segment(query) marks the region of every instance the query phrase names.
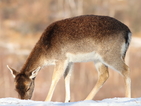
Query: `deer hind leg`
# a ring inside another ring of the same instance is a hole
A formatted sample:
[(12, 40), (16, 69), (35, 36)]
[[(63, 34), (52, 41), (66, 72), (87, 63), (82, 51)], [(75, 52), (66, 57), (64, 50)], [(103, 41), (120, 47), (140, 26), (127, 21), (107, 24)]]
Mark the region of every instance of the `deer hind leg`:
[(124, 66), (125, 68), (121, 73), (124, 78), (125, 83), (125, 87), (126, 93), (125, 91), (125, 96), (131, 98), (131, 81), (129, 73), (129, 69), (128, 66), (124, 65), (126, 66)]
[(52, 96), (56, 86), (60, 78), (63, 76), (64, 72), (65, 71), (68, 64), (67, 61), (57, 61), (56, 66), (55, 65), (54, 70), (52, 78), (51, 87), (50, 87), (48, 95), (45, 101), (51, 101)]
[(131, 96), (131, 81), (129, 73), (129, 69), (127, 65), (125, 64), (123, 60), (119, 58), (120, 59), (116, 59), (116, 61), (111, 63), (112, 64), (108, 64), (108, 66), (117, 71), (123, 76), (125, 83), (125, 96), (130, 98)]
[(95, 65), (97, 69), (99, 77), (98, 76), (98, 80), (95, 86), (85, 100), (92, 100), (95, 95), (99, 90), (108, 78), (109, 76), (108, 67), (102, 63), (101, 62), (97, 62)]
[(68, 67), (66, 69), (64, 74), (65, 84), (66, 95), (65, 98), (65, 102), (70, 102), (70, 80), (72, 69), (72, 63), (69, 63)]

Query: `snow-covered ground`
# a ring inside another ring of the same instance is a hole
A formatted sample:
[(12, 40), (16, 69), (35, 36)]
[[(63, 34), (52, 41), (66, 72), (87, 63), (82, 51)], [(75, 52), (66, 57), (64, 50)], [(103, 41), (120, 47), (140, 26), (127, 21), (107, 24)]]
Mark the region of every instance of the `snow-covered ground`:
[(71, 102), (67, 103), (57, 102), (48, 102), (38, 101), (26, 100), (22, 100), (14, 98), (1, 98), (0, 101), (0, 106), (141, 106), (141, 98), (114, 98), (106, 99), (99, 101), (95, 101), (91, 100), (85, 101)]

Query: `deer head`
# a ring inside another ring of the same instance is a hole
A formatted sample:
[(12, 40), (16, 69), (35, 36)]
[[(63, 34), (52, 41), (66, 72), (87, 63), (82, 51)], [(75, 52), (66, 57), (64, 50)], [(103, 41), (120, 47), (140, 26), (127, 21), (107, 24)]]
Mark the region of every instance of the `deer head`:
[(17, 93), (18, 91), (19, 98), (24, 99), (31, 99), (34, 88), (34, 81), (38, 72), (39, 72), (40, 68), (39, 66), (37, 69), (36, 69), (28, 73), (20, 72), (18, 72), (13, 69), (7, 65), (8, 70), (9, 69), (15, 80), (15, 85)]

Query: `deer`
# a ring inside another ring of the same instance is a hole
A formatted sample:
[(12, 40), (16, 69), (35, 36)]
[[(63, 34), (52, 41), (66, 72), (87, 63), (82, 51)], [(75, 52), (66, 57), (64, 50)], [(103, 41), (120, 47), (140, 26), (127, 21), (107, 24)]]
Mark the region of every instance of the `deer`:
[(65, 90), (66, 94), (65, 95), (65, 102), (70, 102), (70, 79), (72, 71), (73, 64), (77, 62), (86, 62), (93, 61), (98, 72), (98, 79), (95, 85), (90, 93), (85, 100), (92, 100), (96, 94), (106, 81), (109, 77), (109, 73), (108, 68), (110, 68), (120, 73), (124, 80), (125, 84), (125, 96), (131, 98), (131, 85), (130, 72), (128, 67), (125, 63), (125, 56), (129, 46), (131, 39), (132, 34), (130, 30), (126, 25), (114, 18), (108, 16), (90, 15), (82, 15), (78, 16), (64, 19), (54, 22), (47, 27), (42, 34), (40, 38), (32, 50), (25, 63), (19, 72), (15, 70), (7, 65), (7, 66), (11, 73), (14, 78), (16, 91), (17, 91), (20, 99), (31, 99), (33, 93), (34, 87), (34, 82), (37, 75), (40, 70), (45, 66), (54, 65), (54, 70), (50, 87), (48, 94), (45, 101), (51, 101), (55, 88), (60, 78), (64, 76)]

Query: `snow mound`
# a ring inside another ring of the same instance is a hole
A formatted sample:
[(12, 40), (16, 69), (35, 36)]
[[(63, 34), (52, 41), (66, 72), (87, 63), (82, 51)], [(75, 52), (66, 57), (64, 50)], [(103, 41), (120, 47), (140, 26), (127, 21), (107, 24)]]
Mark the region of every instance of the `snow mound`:
[(14, 98), (1, 98), (0, 101), (0, 106), (141, 106), (141, 98), (114, 98), (106, 99), (99, 101), (88, 100), (86, 101), (70, 102), (69, 103), (55, 102), (48, 102), (38, 101), (26, 100), (22, 100)]

